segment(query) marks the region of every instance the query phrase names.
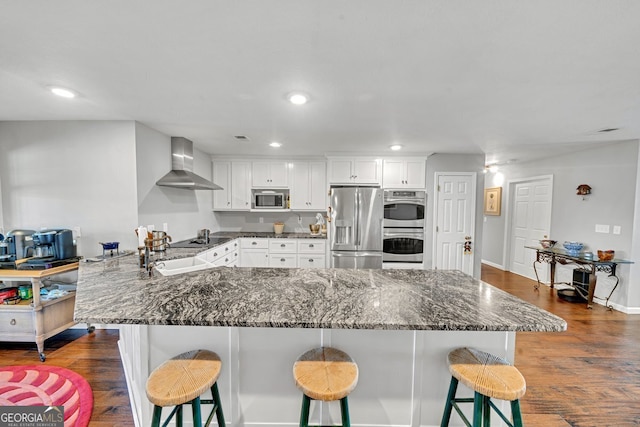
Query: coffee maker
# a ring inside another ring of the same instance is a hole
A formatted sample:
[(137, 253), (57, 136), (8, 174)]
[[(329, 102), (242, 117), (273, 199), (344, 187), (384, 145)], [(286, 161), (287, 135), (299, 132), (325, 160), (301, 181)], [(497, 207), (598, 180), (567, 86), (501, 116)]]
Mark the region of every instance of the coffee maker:
[(7, 245), (7, 253), (3, 257), (3, 261), (8, 261), (13, 262), (20, 259), (25, 258), (25, 249), (33, 246), (32, 241), (32, 235), (36, 232), (33, 230), (11, 230), (7, 235), (4, 241)]
[(74, 244), (72, 231), (65, 229), (57, 229), (55, 230), (44, 230), (39, 232), (35, 232), (32, 236), (32, 246), (25, 248), (24, 252), (25, 258), (27, 255), (30, 248), (34, 259), (27, 262), (32, 262), (36, 259), (52, 261), (59, 260), (64, 260), (76, 257), (76, 245)]

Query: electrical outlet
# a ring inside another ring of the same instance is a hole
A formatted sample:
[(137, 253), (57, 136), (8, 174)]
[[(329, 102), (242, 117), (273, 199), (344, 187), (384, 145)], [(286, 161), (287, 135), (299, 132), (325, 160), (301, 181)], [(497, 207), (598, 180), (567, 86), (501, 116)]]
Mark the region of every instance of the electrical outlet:
[(262, 223), (260, 224), (264, 223), (264, 218), (263, 217), (259, 217), (259, 223)]
[(78, 238), (82, 236), (81, 232), (81, 228), (78, 226), (74, 227), (73, 227), (72, 231), (75, 238)]
[(163, 223), (163, 230), (164, 232), (168, 232), (168, 223), (164, 222), (166, 223)]
[(595, 224), (595, 232), (598, 233), (609, 233), (610, 229), (610, 226), (608, 225)]
[(298, 218), (298, 224), (302, 225), (302, 219), (299, 215)]
[(613, 228), (613, 234), (620, 235), (621, 233), (621, 226), (617, 225), (614, 225)]

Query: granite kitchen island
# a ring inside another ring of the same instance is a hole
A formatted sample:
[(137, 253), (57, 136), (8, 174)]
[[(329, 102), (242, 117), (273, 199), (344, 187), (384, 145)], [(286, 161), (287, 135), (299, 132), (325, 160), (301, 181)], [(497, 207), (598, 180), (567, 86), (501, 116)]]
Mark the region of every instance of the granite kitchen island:
[[(219, 382), (226, 419), (233, 426), (297, 425), (301, 399), (292, 379), (292, 364), (298, 356), (312, 347), (329, 344), (348, 352), (360, 366), (359, 385), (349, 398), (353, 425), (438, 426), (449, 380), (445, 357), (451, 349), (461, 346), (473, 346), (513, 360), (516, 331), (537, 331), (558, 332), (567, 329), (564, 320), (489, 285), (456, 271), (238, 268), (218, 268), (166, 277), (156, 273), (152, 278), (139, 268), (136, 257), (124, 257), (109, 262), (80, 265), (75, 314), (75, 321), (121, 325), (120, 349), (127, 378), (136, 425), (149, 425), (151, 406), (146, 399), (144, 388), (148, 373), (165, 360), (183, 351), (200, 348), (216, 351), (222, 357), (223, 369)], [(312, 421), (330, 424), (339, 418), (337, 405), (322, 404), (312, 408)], [(170, 251), (173, 257), (192, 255), (185, 249)]]

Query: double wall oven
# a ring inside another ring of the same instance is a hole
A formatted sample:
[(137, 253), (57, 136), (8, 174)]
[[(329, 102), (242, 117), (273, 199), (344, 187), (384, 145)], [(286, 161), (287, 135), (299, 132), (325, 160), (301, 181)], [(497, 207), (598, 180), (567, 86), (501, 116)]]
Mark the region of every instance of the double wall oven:
[(412, 263), (419, 264), (423, 263), (424, 243), (424, 228), (426, 204), (426, 192), (410, 190), (385, 190), (384, 195), (383, 246), (383, 263)]

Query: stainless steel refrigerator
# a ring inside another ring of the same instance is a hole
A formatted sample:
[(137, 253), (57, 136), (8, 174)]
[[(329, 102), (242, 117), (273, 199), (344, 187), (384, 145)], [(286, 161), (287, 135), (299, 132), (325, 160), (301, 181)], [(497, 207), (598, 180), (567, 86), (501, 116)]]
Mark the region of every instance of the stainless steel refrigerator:
[(345, 187), (332, 187), (330, 193), (331, 221), (331, 266), (335, 268), (382, 268), (382, 223), (384, 214), (383, 201), (383, 192), (380, 188), (344, 186)]

